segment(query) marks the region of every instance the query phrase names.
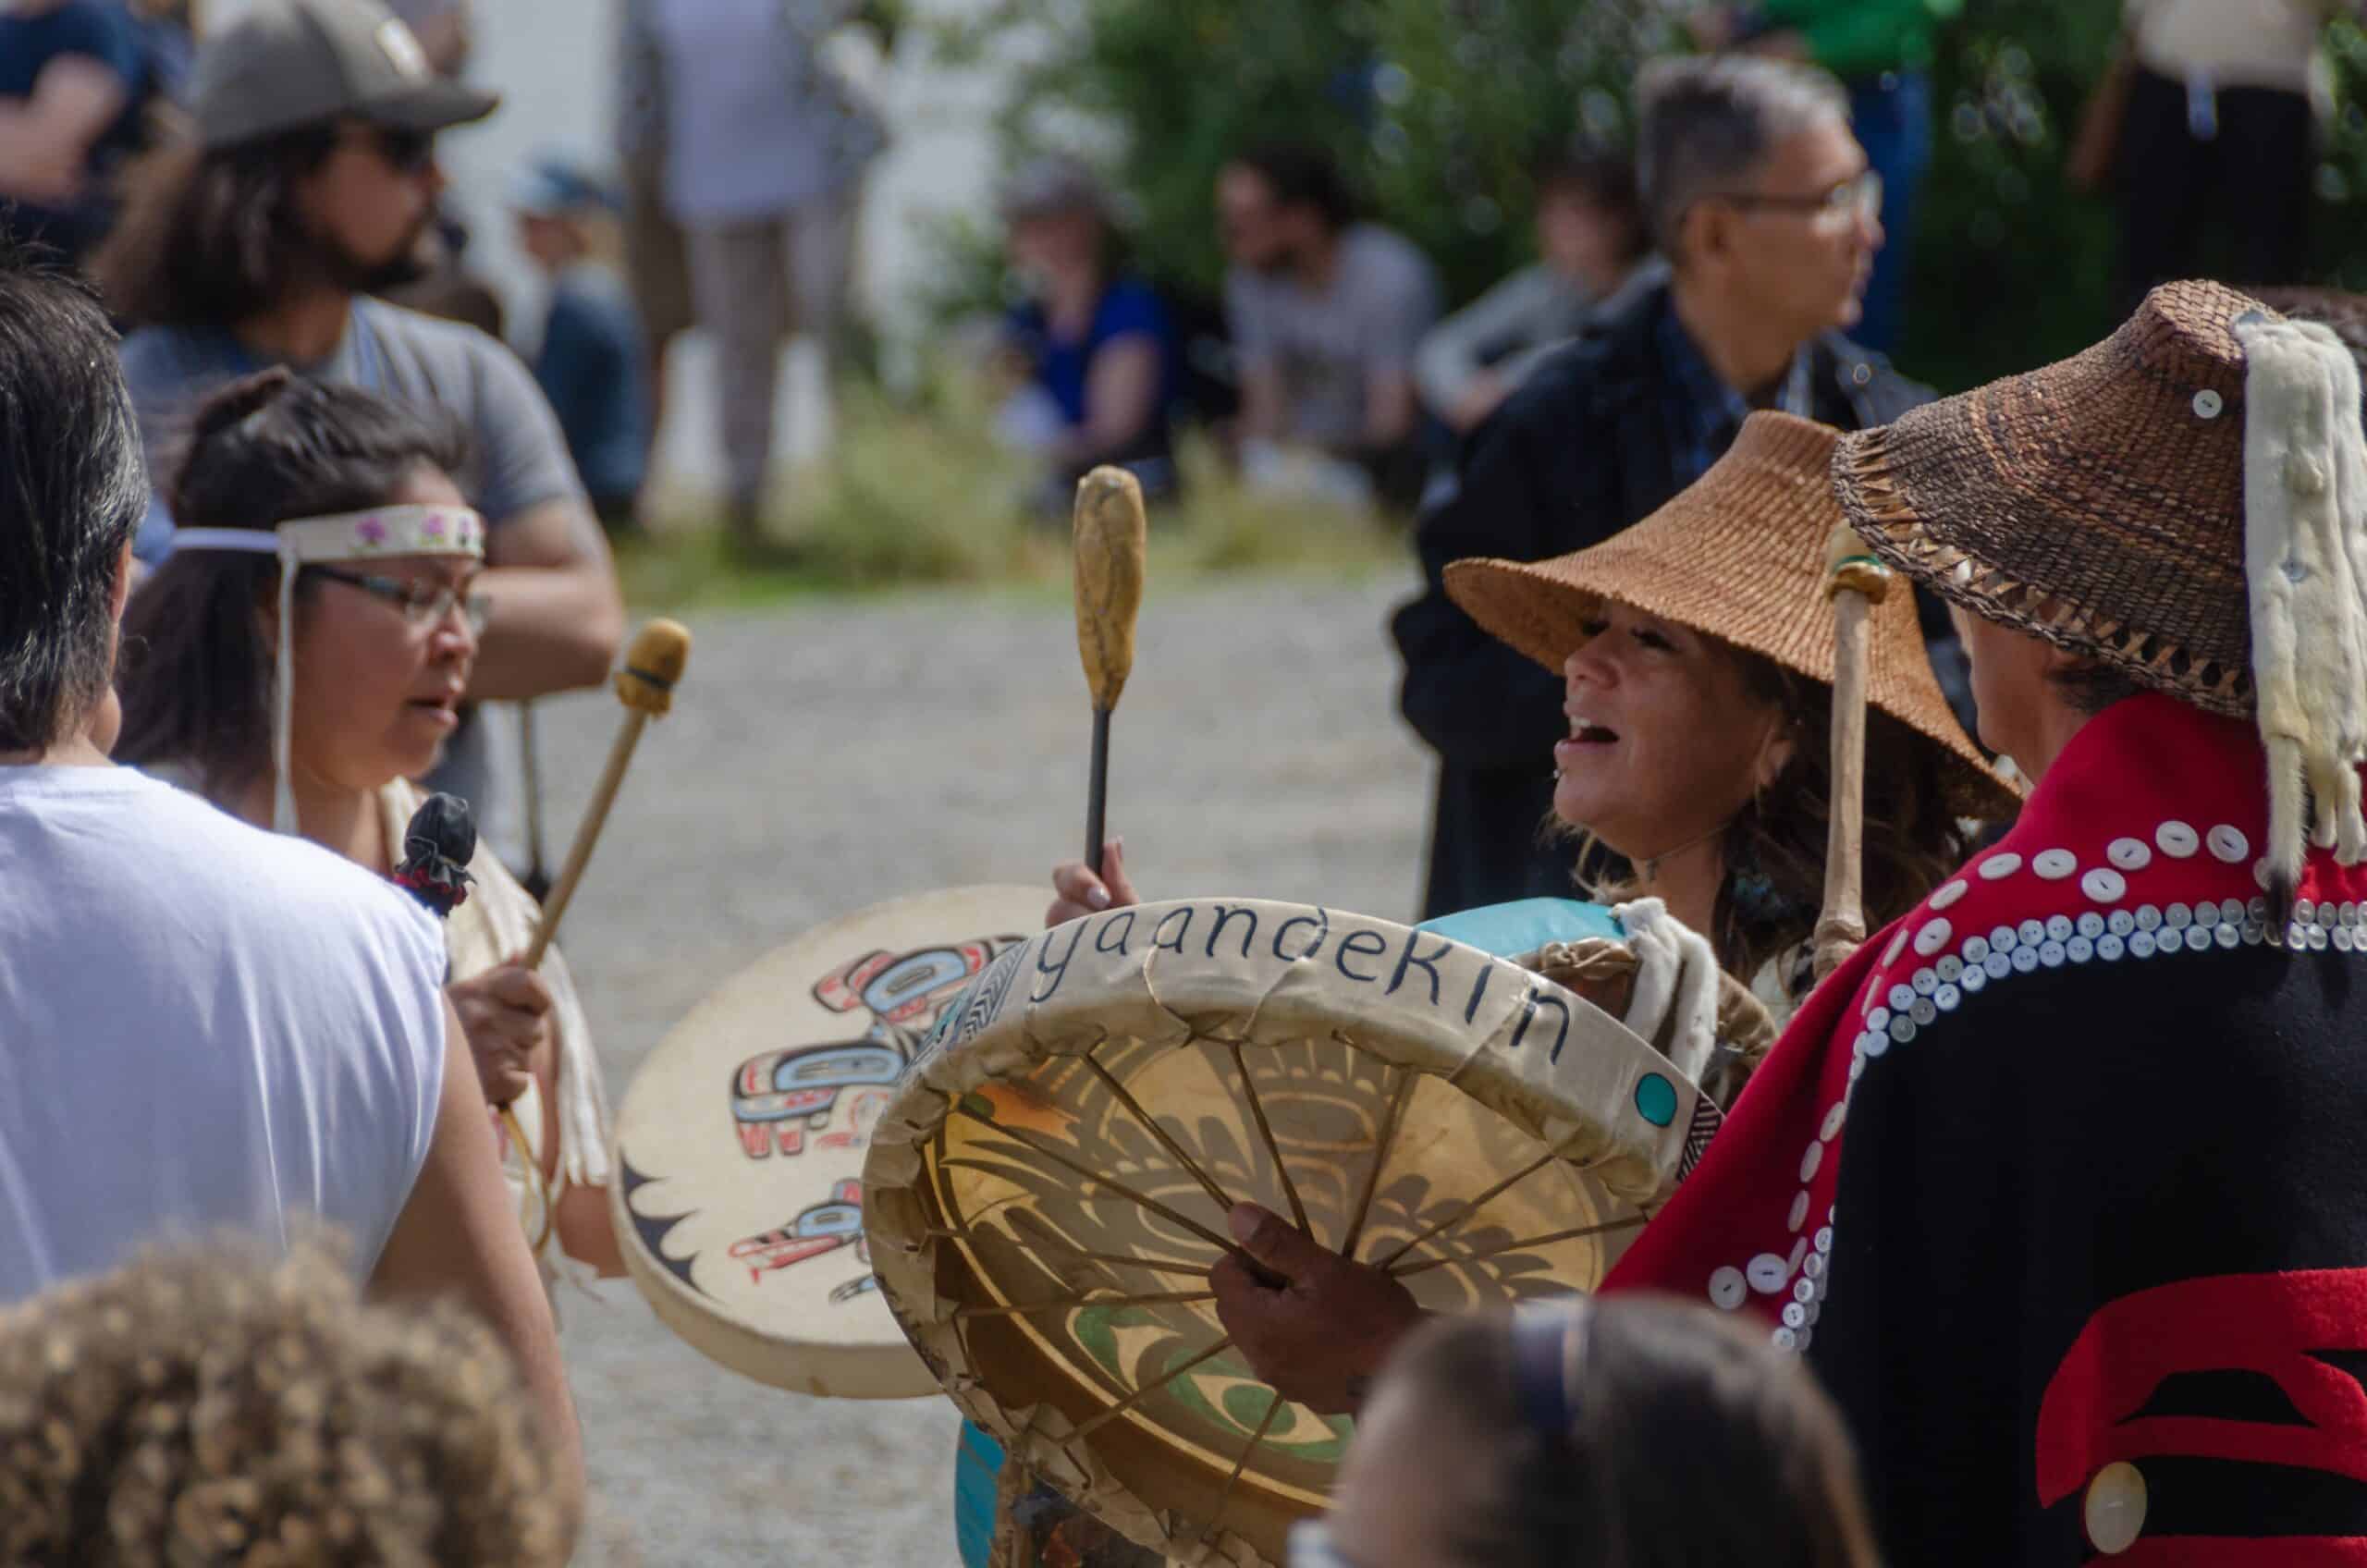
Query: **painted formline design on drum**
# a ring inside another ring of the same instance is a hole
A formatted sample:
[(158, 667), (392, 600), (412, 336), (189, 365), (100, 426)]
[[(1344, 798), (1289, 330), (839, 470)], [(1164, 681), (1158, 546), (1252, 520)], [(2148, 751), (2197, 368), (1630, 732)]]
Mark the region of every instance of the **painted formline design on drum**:
[[(1027, 937), (1012, 934), (925, 943), (902, 950), (868, 947), (828, 971), (809, 987), (813, 1000), (832, 1014), (867, 1013), (871, 1021), (861, 1035), (762, 1051), (734, 1068), (728, 1086), (729, 1103), (743, 1155), (751, 1160), (799, 1158), (815, 1133), (816, 1149), (858, 1151), (921, 1042), (999, 954), (1014, 957)], [(746, 1268), (752, 1286), (787, 1269), (849, 1247), (866, 1265), (870, 1254), (862, 1225), (860, 1181), (847, 1178), (773, 1227), (732, 1241), (726, 1251), (733, 1268)], [(642, 1170), (625, 1198), (636, 1232), (651, 1257), (703, 1297), (717, 1294), (695, 1278), (706, 1254), (695, 1249), (678, 1258), (664, 1250), (664, 1241), (699, 1211), (653, 1216), (632, 1201), (633, 1192), (661, 1178)], [(875, 1278), (865, 1272), (830, 1288), (828, 1301), (841, 1306), (877, 1290)]]
[(768, 1384), (828, 1397), (906, 1398), (936, 1393), (938, 1385), (878, 1296), (862, 1212), (861, 1169), (869, 1136), (922, 1034), (1002, 952), (1018, 950), (1043, 904), (1035, 888), (948, 888), (851, 913), (774, 949), (727, 981), (674, 1026), (634, 1075), (619, 1109), (615, 1154), (632, 1176), (612, 1185), (609, 1204), (634, 1281), (670, 1330), (731, 1371)]
[[(1318, 1504), (1339, 1433), (1265, 1388), (1222, 1341), (1196, 1275), (1231, 1250), (1222, 1218), (1235, 1194), (1307, 1219), (1317, 1239), (1381, 1263), (1442, 1303), (1491, 1302), (1587, 1286), (1643, 1215), (1597, 1185), (1590, 1200), (1567, 1183), (1607, 1176), (1649, 1202), (1672, 1181), (1700, 1099), (1648, 1044), (1585, 1002), (1509, 963), (1433, 935), (1303, 906), (1203, 900), (1094, 916), (1036, 938), (1011, 968), (982, 976), (907, 1080), (875, 1142), (866, 1174), (880, 1275), (891, 1306), (972, 1418), (1014, 1441), (1111, 1525), (1177, 1558), (1241, 1562), (1267, 1560), (1240, 1530), (1279, 1546), (1279, 1534), (1251, 1523)], [(1125, 1453), (1155, 1429), (1207, 1479), (1191, 1510), (1150, 1505), (1101, 1464), (1101, 1443), (1122, 1421)], [(1451, 1181), (1400, 1159), (1400, 1149), (1466, 1153), (1476, 1163)], [(1595, 1081), (1602, 1115), (1551, 1109), (1555, 1080)], [(1583, 1278), (1561, 1279), (1559, 1247), (1588, 1260)], [(1429, 1043), (1380, 1049), (1401, 1031)]]
[(675, 1228), (695, 1216), (696, 1209), (668, 1217), (646, 1216), (632, 1201), (635, 1194), (656, 1179), (636, 1170), (619, 1147), (617, 1163), (623, 1190), (623, 1203), (644, 1253), (681, 1281), (684, 1287), (702, 1295), (707, 1294), (692, 1276), (691, 1266), (695, 1256), (678, 1258), (667, 1252), (664, 1242)]

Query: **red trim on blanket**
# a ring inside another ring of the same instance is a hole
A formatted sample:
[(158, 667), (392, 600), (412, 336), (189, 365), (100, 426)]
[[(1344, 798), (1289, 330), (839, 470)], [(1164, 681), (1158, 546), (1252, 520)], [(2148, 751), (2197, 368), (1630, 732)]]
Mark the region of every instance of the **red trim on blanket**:
[[(2050, 1379), (2042, 1400), (2035, 1446), (2037, 1492), (2048, 1507), (2085, 1486), (2097, 1470), (2117, 1461), (2172, 1456), (2285, 1465), (2367, 1480), (2367, 1391), (2357, 1377), (2316, 1358), (2313, 1352), (2367, 1350), (2367, 1268), (2202, 1278), (2140, 1291), (2109, 1304), (2091, 1317)], [(2193, 1416), (2140, 1416), (2164, 1378), (2177, 1373), (2230, 1370), (2256, 1372), (2275, 1381), (2307, 1426)]]

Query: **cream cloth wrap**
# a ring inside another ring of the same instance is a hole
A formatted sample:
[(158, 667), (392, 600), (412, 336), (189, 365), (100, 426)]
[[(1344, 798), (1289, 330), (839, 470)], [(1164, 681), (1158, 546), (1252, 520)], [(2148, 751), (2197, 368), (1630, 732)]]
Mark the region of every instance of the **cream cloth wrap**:
[[(537, 971), (553, 993), (558, 1148), (553, 1195), (565, 1184), (596, 1188), (609, 1182), (609, 1110), (587, 1022), (564, 957), (554, 945)], [(540, 907), (482, 842), (468, 868), (473, 878), (467, 900), (445, 922), (451, 982), (474, 978), (518, 956), (531, 944)], [(548, 1287), (560, 1277), (585, 1285), (595, 1276), (592, 1268), (564, 1255), (551, 1217), (541, 1211), (541, 1187), (529, 1168), (543, 1163), (546, 1115), (538, 1081), (510, 1107), (529, 1145), (522, 1151), (502, 1128), (503, 1166), (528, 1237), (545, 1237), (537, 1260)], [(415, 785), (399, 778), (381, 787), (378, 799), (390, 844), (397, 844), (425, 796)]]

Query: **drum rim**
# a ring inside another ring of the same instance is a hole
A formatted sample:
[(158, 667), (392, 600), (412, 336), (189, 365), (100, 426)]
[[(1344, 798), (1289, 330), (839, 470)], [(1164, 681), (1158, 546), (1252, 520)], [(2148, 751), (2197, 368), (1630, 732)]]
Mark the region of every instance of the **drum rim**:
[[(865, 1217), (882, 1295), (963, 1413), (1106, 1523), (1150, 1550), (1176, 1550), (1169, 1517), (1112, 1471), (1101, 1450), (1134, 1423), (1116, 1420), (1081, 1440), (1068, 1435), (1074, 1426), (1053, 1402), (1045, 1379), (1073, 1385), (1077, 1376), (1049, 1353), (1002, 1364), (994, 1389), (970, 1362), (966, 1342), (937, 1289), (939, 1268), (968, 1266), (942, 1258), (930, 1217), (936, 1205), (934, 1165), (928, 1152), (963, 1091), (1057, 1056), (1021, 1022), (1034, 1016), (1026, 1003), (1004, 1009), (995, 998), (987, 1023), (963, 1035), (972, 998), (996, 979), (990, 969), (949, 1010), (876, 1130), (865, 1163)], [(1625, 1041), (1628, 1062), (1674, 1079), (1691, 1098), (1656, 1140), (1646, 1196), (1631, 1196), (1613, 1179), (1601, 1184), (1649, 1214), (1672, 1188), (1690, 1116), (1686, 1107), (1707, 1099), (1672, 1063), (1622, 1022), (1511, 960), (1453, 942), (1456, 950), (1521, 977), (1522, 982), (1588, 1015), (1590, 1032)], [(1135, 906), (1136, 917), (1156, 922), (1174, 908), (1217, 905), (1368, 925), (1412, 937), (1413, 928), (1386, 920), (1276, 900), (1197, 899)], [(1528, 1093), (1535, 1086), (1512, 1084), (1509, 1068), (1484, 1054), (1483, 1037), (1465, 1047), (1465, 1061), (1452, 1072), (1423, 1067), (1501, 1115), (1505, 1109), (1476, 1088)], [(1204, 1560), (1251, 1568), (1269, 1561), (1269, 1550), (1231, 1525), (1245, 1523), (1279, 1553), (1275, 1531), (1241, 1518), (1234, 1519), (1188, 1544)], [(997, 962), (1024, 974), (1029, 958), (1059, 938), (1065, 926), (1040, 935)], [(1588, 1167), (1600, 1178), (1625, 1158), (1608, 1133), (1613, 1152)], [(1237, 1474), (1242, 1488), (1275, 1492), (1245, 1464)], [(1025, 1382), (1031, 1403), (1006, 1403), (997, 1390)], [(1413, 1059), (1422, 1054), (1384, 1030), (1376, 1035)], [(986, 1336), (997, 1343), (1027, 1341), (1033, 1335), (993, 1332)], [(1583, 1130), (1574, 1125), (1560, 1134), (1566, 1146)], [(1588, 1124), (1600, 1125), (1600, 1109), (1586, 1114)]]

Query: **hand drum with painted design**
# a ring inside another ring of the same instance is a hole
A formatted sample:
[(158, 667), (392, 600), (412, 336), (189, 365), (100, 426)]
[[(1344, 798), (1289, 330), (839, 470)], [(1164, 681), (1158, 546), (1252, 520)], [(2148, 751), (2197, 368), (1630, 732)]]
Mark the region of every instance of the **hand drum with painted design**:
[(1537, 974), (1436, 935), (1352, 914), (1278, 902), (1196, 900), (1109, 912), (1065, 925), (1000, 956), (939, 1023), (877, 1127), (865, 1164), (866, 1220), (887, 1303), (955, 1402), (1046, 1480), (1134, 1539), (1184, 1562), (1279, 1563), (1288, 1524), (1322, 1507), (1350, 1426), (1280, 1400), (1225, 1340), (1207, 1288), (1232, 1203), (1249, 1199), (1298, 1220), (1327, 1247), (1389, 1269), (1430, 1310), (1471, 1311), (1592, 1288), (1674, 1182), (1718, 1113), (1668, 1059), (1608, 1014)]
[(1047, 895), (1034, 888), (978, 886), (890, 901), (829, 924), (776, 950), (725, 984), (671, 1031), (637, 1072), (616, 1120), (615, 1175), (610, 1190), (616, 1227), (632, 1276), (666, 1324), (701, 1352), (743, 1376), (800, 1392), (852, 1398), (921, 1397), (938, 1389), (879, 1298), (863, 1223), (862, 1166), (872, 1131), (938, 1017), (1002, 953), (1016, 950), (1040, 924)]

